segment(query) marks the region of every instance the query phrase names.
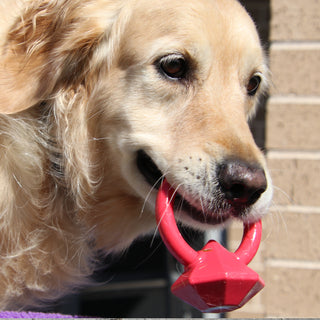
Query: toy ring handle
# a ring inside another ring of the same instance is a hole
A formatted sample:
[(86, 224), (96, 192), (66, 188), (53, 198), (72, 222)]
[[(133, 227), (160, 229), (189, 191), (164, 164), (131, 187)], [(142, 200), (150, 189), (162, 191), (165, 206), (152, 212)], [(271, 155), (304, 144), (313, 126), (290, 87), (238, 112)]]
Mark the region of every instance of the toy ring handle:
[[(160, 234), (167, 248), (176, 259), (185, 266), (192, 264), (198, 258), (198, 252), (191, 248), (187, 242), (183, 238), (177, 226), (174, 215), (173, 206), (175, 191), (166, 180), (164, 180), (159, 190), (156, 203), (156, 218)], [(258, 250), (261, 239), (262, 226), (260, 220), (259, 222), (246, 225), (244, 225), (244, 231), (241, 243), (235, 252), (236, 258), (246, 264), (248, 264), (253, 258)]]

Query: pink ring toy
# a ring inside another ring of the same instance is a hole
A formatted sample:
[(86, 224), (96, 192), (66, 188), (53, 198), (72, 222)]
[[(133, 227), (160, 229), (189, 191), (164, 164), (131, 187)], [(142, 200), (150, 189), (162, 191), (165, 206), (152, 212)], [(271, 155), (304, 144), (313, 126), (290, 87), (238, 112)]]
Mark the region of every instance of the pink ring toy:
[(178, 229), (174, 216), (173, 206), (174, 198), (174, 189), (164, 180), (158, 193), (156, 208), (156, 218), (159, 228), (160, 235), (168, 249), (177, 260), (184, 265), (185, 271), (171, 287), (172, 293), (191, 305), (203, 312), (227, 312), (240, 308), (264, 287), (264, 283), (257, 273), (250, 269), (247, 265), (254, 257), (260, 245), (262, 228), (261, 221), (248, 225), (244, 225), (244, 232), (242, 240), (237, 250), (233, 253), (228, 251), (218, 243), (212, 240), (207, 243), (202, 250), (196, 251), (189, 246), (182, 236)]

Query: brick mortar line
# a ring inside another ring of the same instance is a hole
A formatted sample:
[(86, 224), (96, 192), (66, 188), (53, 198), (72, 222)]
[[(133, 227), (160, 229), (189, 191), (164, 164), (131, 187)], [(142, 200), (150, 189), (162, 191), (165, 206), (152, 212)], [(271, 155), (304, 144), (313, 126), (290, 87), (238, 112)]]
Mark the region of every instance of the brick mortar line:
[(310, 214), (320, 214), (320, 205), (319, 207), (315, 206), (307, 206), (295, 205), (297, 206), (291, 205), (275, 205), (271, 207), (270, 206), (270, 211), (273, 212), (285, 211), (293, 213)]
[(319, 270), (320, 270), (320, 262), (316, 261), (304, 261), (300, 260), (272, 259), (266, 259), (266, 266), (268, 267), (272, 267), (290, 269)]
[(320, 103), (320, 96), (308, 96), (282, 95), (273, 95), (269, 97), (268, 102), (268, 103), (285, 104), (298, 104), (311, 105), (317, 107)]
[(316, 49), (320, 50), (320, 41), (273, 41), (275, 42), (271, 42), (270, 49), (270, 51), (275, 50), (298, 50), (296, 51), (303, 50), (312, 50)]
[(293, 160), (320, 160), (320, 151), (310, 151), (294, 150), (290, 151), (286, 150), (268, 150), (266, 154), (267, 159), (274, 160), (272, 159)]

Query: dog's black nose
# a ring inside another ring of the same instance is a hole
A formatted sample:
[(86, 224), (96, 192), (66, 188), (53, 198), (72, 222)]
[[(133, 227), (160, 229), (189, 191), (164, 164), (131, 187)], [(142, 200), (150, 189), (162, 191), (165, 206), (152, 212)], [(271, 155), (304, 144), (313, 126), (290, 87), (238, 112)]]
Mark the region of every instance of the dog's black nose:
[(218, 180), (222, 191), (226, 199), (234, 206), (246, 207), (255, 203), (266, 189), (267, 187), (267, 182), (264, 170), (260, 167), (236, 160), (230, 160), (225, 162), (219, 167), (218, 174)]

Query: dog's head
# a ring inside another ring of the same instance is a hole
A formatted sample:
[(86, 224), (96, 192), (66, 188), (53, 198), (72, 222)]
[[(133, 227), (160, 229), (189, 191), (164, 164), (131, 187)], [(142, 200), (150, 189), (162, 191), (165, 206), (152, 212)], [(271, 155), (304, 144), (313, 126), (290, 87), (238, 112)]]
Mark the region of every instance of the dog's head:
[(262, 154), (255, 144), (247, 122), (254, 113), (257, 102), (267, 85), (267, 67), (254, 24), (241, 6), (236, 1), (138, 1), (125, 30), (117, 62), (112, 69), (111, 83), (117, 83), (116, 88), (110, 95), (117, 113), (124, 125), (113, 133), (117, 146), (116, 152), (120, 154), (121, 174), (130, 186), (153, 210), (158, 187), (164, 176), (177, 191), (175, 206), (177, 217), (187, 224), (202, 228), (206, 225), (221, 224), (233, 216), (246, 221), (253, 221), (262, 217), (267, 211), (271, 199), (272, 189), (270, 178)]
[[(70, 162), (83, 164), (88, 160), (87, 171), (99, 163), (103, 170), (94, 170), (95, 174), (100, 174), (98, 192), (93, 198), (104, 204), (113, 203), (115, 217), (119, 208), (117, 202), (106, 200), (131, 198), (130, 207), (140, 213), (142, 206), (153, 211), (158, 187), (164, 177), (177, 190), (176, 213), (180, 220), (195, 227), (220, 224), (232, 217), (254, 222), (266, 213), (271, 199), (272, 187), (263, 156), (254, 141), (247, 122), (254, 113), (258, 99), (267, 86), (267, 69), (263, 52), (253, 22), (236, 0), (139, 0), (53, 1), (35, 0), (30, 2), (23, 18), (15, 22), (3, 46), (0, 68), (0, 80), (3, 90), (0, 95), (0, 110), (5, 113), (16, 113), (36, 105), (39, 110), (43, 101), (52, 103), (56, 117), (63, 111), (65, 130), (60, 128), (60, 139), (68, 139), (67, 134), (75, 130), (74, 139), (87, 139), (88, 153), (98, 146), (93, 155), (86, 157), (82, 147), (68, 145), (73, 151), (63, 153), (60, 157), (76, 157), (82, 151), (81, 161)], [(103, 215), (99, 214), (93, 221), (98, 229)], [(81, 174), (81, 169), (77, 168), (68, 177)], [(82, 120), (77, 125), (77, 113)], [(107, 223), (101, 223), (101, 229), (106, 227)], [(81, 107), (76, 106), (81, 101)]]

